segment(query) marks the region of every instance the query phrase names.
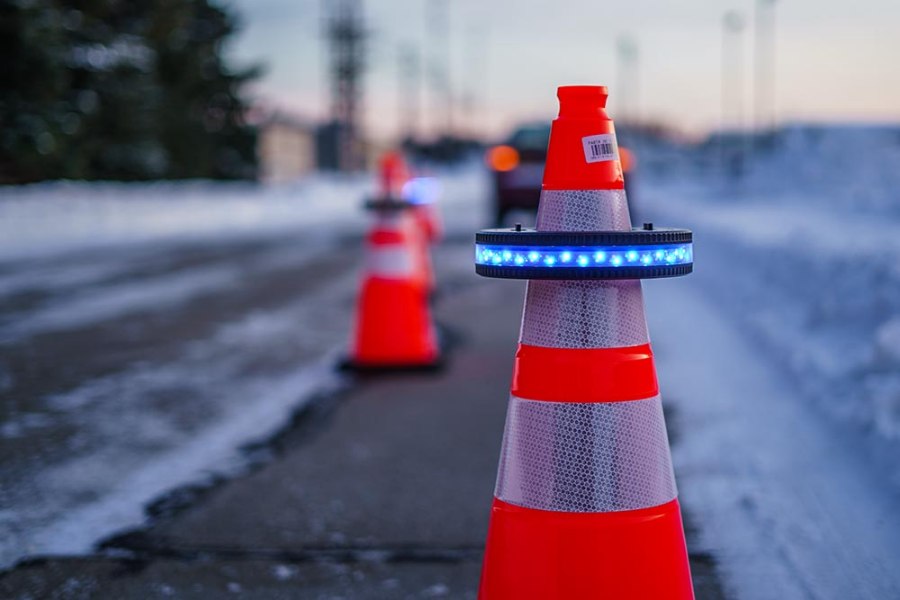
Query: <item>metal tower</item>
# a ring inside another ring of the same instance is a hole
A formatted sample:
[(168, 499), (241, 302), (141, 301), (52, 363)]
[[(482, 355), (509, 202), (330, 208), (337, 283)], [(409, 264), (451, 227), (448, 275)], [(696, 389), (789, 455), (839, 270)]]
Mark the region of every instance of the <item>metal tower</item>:
[(364, 168), (364, 156), (359, 124), (362, 100), (361, 80), (364, 70), (364, 44), (367, 33), (365, 29), (360, 0), (330, 0), (323, 3), (326, 13), (326, 34), (329, 50), (330, 117), (334, 143), (336, 168), (343, 171)]

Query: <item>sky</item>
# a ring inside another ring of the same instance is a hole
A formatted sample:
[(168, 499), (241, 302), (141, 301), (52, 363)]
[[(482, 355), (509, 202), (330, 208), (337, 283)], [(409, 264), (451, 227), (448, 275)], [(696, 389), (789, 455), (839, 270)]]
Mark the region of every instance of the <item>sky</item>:
[[(364, 81), (364, 127), (376, 138), (388, 140), (397, 135), (402, 121), (398, 56), (402, 47), (417, 49), (426, 68), (448, 55), (454, 102), (453, 122), (456, 132), (497, 139), (521, 122), (552, 119), (556, 110), (555, 87), (567, 84), (602, 84), (610, 87), (610, 115), (664, 123), (687, 133), (700, 134), (725, 126), (754, 124), (754, 0), (621, 0), (615, 3), (596, 0), (361, 0), (368, 29), (368, 68)], [(900, 1), (888, 0), (758, 0), (765, 3), (761, 15), (775, 14), (775, 68), (773, 101), (762, 104), (762, 117), (770, 115), (778, 122), (900, 122)], [(321, 32), (322, 10), (329, 0), (220, 0), (238, 13), (244, 26), (228, 52), (238, 64), (262, 63), (268, 70), (251, 91), (257, 102), (314, 121), (327, 115), (326, 50)], [(420, 95), (422, 114), (416, 129), (427, 136), (445, 121), (441, 98), (426, 73)], [(622, 39), (631, 40), (636, 50), (635, 66), (624, 74), (617, 66), (617, 46)], [(449, 42), (444, 44), (438, 30), (426, 28), (426, 12), (444, 5)], [(735, 10), (746, 24), (742, 32), (730, 34), (723, 61), (723, 15)], [(728, 64), (728, 102), (723, 109), (723, 62)]]

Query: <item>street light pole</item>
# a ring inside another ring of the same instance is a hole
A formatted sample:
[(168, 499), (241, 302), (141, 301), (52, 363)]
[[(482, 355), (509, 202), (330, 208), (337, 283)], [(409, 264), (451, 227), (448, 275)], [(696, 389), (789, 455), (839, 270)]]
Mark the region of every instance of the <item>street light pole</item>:
[(634, 125), (638, 120), (638, 46), (634, 39), (630, 37), (623, 36), (617, 40), (617, 71), (618, 95), (620, 100), (618, 112), (618, 120), (623, 125)]
[(754, 73), (754, 117), (757, 136), (761, 141), (760, 146), (769, 147), (774, 140), (775, 126), (775, 71), (776, 67), (775, 36), (776, 15), (775, 6), (776, 0), (757, 0), (754, 13), (755, 32)]
[[(742, 33), (745, 27), (745, 21), (742, 15), (736, 11), (727, 11), (723, 17), (721, 92), (722, 109), (720, 132), (720, 147), (723, 172), (729, 172), (737, 178), (743, 173), (744, 149), (743, 80), (744, 76), (743, 65), (743, 40)], [(733, 129), (733, 134), (728, 133)]]
[(402, 143), (411, 142), (416, 138), (420, 122), (420, 59), (418, 47), (412, 44), (408, 44), (399, 46), (398, 53), (398, 131)]
[(437, 126), (438, 132), (451, 137), (453, 131), (453, 90), (451, 80), (450, 8), (448, 0), (430, 0), (426, 7), (427, 30), (431, 40), (432, 49), (431, 74), (436, 109), (435, 115), (443, 113), (443, 132), (440, 132), (441, 126)]

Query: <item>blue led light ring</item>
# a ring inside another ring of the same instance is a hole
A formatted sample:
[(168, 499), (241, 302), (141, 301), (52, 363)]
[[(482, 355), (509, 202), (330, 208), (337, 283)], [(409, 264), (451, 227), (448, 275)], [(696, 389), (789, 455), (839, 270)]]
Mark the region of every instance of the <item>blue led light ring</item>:
[(692, 231), (684, 229), (662, 228), (634, 229), (626, 231), (593, 231), (563, 232), (537, 231), (533, 229), (494, 229), (482, 230), (476, 234), (476, 243), (496, 245), (553, 246), (591, 246), (596, 245), (631, 246), (688, 243), (692, 242)]
[(567, 267), (604, 267), (639, 266), (644, 267), (689, 264), (693, 261), (692, 244), (679, 244), (636, 246), (629, 247), (621, 246), (509, 246), (476, 244), (476, 264), (503, 266), (527, 266), (548, 268)]
[[(636, 230), (625, 232), (545, 232), (502, 230), (487, 230), (476, 235), (476, 272), (484, 276), (519, 279), (637, 279), (671, 277), (685, 275), (692, 271), (693, 259), (692, 235), (689, 230)], [(577, 244), (574, 240), (593, 242)]]
[(415, 206), (415, 204), (405, 199), (386, 197), (368, 198), (364, 203), (364, 208), (368, 210), (385, 211), (400, 211), (409, 209)]
[(591, 267), (587, 268), (573, 267), (557, 267), (553, 268), (524, 266), (518, 267), (500, 266), (477, 264), (475, 270), (478, 275), (495, 278), (526, 280), (612, 280), (668, 278), (686, 275), (692, 272), (692, 264), (650, 267), (635, 267), (631, 266), (615, 267)]

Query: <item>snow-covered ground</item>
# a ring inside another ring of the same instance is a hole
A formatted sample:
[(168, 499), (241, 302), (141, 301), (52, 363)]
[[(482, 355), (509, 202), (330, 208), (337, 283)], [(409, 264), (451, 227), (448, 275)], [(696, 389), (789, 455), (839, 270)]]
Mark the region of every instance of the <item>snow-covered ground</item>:
[[(900, 127), (883, 128), (795, 128), (787, 131), (779, 149), (752, 166), (745, 180), (733, 181), (685, 177), (647, 183), (641, 190), (661, 220), (680, 223), (697, 231), (698, 282), (797, 380), (811, 404), (851, 430), (866, 432), (874, 442), (900, 451), (900, 234)], [(892, 474), (900, 485), (899, 466)]]
[[(64, 182), (0, 189), (0, 457), (0, 567), (28, 555), (87, 552), (97, 540), (145, 521), (145, 505), (173, 487), (204, 482), (247, 465), (240, 448), (277, 432), (312, 395), (342, 384), (332, 368), (348, 337), (367, 215), (359, 207), (373, 184), (368, 177), (340, 178), (319, 176), (292, 185), (273, 187), (203, 182), (148, 184), (93, 184)], [(444, 175), (442, 207), (450, 234), (471, 233), (481, 222), (485, 177), (478, 168)]]
[(169, 243), (223, 239), (229, 242), (240, 236), (258, 237), (262, 235), (296, 231), (299, 226), (307, 229), (318, 224), (332, 226), (340, 222), (358, 226), (364, 217), (358, 207), (364, 194), (371, 190), (371, 182), (366, 177), (340, 178), (322, 175), (289, 184), (274, 186), (197, 181), (182, 183), (163, 182), (147, 184), (58, 182), (0, 189), (0, 260), (52, 255), (88, 248), (119, 248), (142, 242)]
[(724, 179), (697, 155), (686, 159), (680, 173), (641, 181), (643, 219), (695, 230), (695, 275), (682, 281), (648, 283), (648, 313), (660, 362), (661, 386), (670, 399), (677, 436), (675, 455), (683, 504), (697, 521), (702, 547), (716, 558), (731, 594), (738, 598), (900, 598), (900, 580), (895, 569), (900, 559), (900, 463), (900, 317), (900, 139), (900, 128), (790, 129), (778, 150), (754, 162), (743, 180)]

